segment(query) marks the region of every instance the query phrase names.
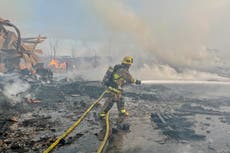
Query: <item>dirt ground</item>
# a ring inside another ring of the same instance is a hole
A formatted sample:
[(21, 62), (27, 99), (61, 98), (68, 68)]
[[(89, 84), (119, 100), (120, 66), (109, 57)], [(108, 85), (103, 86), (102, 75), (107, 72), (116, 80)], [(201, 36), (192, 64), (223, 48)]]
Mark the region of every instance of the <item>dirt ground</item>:
[[(157, 153), (161, 152), (176, 153), (191, 153), (195, 152), (204, 153), (230, 153), (230, 95), (229, 97), (230, 86), (221, 85), (166, 85), (157, 84), (151, 85), (132, 86), (125, 89), (125, 95), (126, 107), (130, 115), (125, 121), (130, 125), (130, 131), (118, 131), (115, 123), (117, 116), (116, 106), (113, 107), (110, 113), (110, 119), (113, 129), (113, 133), (106, 148), (105, 152), (110, 153)], [(42, 152), (59, 136), (71, 125), (73, 124), (92, 102), (100, 96), (104, 89), (99, 82), (87, 81), (69, 81), (63, 80), (47, 84), (36, 82), (29, 82), (29, 87), (10, 96), (5, 93), (6, 88), (6, 84), (12, 86), (16, 83), (13, 81), (1, 79), (0, 84), (1, 91), (0, 102), (0, 152), (7, 153), (17, 152), (22, 153), (28, 152), (29, 153)], [(60, 153), (64, 152), (69, 153), (75, 152), (80, 153), (91, 153), (96, 151), (100, 143), (96, 135), (100, 130), (100, 125), (97, 116), (98, 110), (105, 100), (103, 99), (100, 104), (96, 106), (79, 126), (62, 143), (57, 146), (53, 152)]]

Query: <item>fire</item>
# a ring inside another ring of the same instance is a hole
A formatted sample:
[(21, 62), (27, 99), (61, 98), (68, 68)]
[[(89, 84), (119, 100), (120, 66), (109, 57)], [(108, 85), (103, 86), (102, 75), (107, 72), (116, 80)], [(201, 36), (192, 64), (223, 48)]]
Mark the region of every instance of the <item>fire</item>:
[(55, 59), (52, 59), (49, 64), (49, 67), (52, 67), (58, 69), (66, 69), (67, 67), (67, 66), (66, 62), (60, 63)]
[(50, 67), (58, 68), (59, 66), (59, 64), (57, 60), (56, 59), (52, 59), (49, 64)]

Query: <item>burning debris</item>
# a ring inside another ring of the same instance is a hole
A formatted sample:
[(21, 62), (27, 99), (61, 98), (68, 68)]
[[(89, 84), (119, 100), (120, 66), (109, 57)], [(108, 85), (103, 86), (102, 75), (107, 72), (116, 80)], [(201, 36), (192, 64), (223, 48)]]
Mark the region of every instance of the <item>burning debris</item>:
[(49, 67), (55, 72), (59, 72), (64, 71), (66, 72), (68, 69), (68, 63), (67, 62), (63, 62), (61, 63), (56, 59), (55, 58), (51, 60), (48, 66)]

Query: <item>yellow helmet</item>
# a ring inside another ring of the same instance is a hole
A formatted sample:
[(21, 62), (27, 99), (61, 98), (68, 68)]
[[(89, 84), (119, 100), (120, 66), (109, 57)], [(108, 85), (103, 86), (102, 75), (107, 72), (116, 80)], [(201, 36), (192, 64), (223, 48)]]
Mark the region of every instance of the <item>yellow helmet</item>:
[(133, 62), (133, 57), (129, 56), (125, 56), (122, 61), (122, 64), (126, 64), (131, 65)]

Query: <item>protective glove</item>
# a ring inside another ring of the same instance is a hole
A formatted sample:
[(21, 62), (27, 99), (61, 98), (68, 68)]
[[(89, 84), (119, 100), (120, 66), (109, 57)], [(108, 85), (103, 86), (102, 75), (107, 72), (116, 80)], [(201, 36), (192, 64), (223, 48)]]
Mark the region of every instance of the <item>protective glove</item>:
[(141, 80), (136, 80), (135, 84), (140, 85), (141, 84)]

